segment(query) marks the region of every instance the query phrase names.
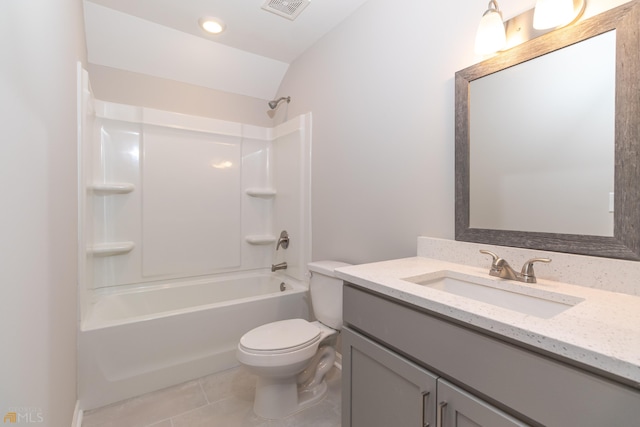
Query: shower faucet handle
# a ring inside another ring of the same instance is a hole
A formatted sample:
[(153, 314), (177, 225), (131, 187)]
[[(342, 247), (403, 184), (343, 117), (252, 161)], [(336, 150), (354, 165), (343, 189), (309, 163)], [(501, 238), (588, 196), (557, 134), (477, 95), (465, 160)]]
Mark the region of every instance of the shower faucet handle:
[(282, 245), (282, 248), (286, 250), (288, 248), (289, 244), (289, 236), (286, 230), (283, 230), (281, 233), (277, 243), (276, 250), (277, 251)]

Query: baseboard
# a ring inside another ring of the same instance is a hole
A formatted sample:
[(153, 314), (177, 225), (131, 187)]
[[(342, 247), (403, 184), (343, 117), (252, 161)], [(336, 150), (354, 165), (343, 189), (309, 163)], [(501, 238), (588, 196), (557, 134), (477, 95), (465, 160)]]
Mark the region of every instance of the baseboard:
[(83, 416), (83, 412), (80, 408), (80, 403), (81, 402), (77, 401), (75, 407), (72, 423), (71, 427), (81, 427), (82, 425)]

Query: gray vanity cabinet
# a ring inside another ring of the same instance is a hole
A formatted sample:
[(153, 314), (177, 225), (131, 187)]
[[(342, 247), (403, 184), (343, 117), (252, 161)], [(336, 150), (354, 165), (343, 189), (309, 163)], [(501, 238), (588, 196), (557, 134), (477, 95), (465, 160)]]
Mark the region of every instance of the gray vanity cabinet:
[(510, 341), (497, 334), (490, 335), (449, 318), (345, 282), (344, 292), (343, 363), (343, 427), (402, 427), (406, 426), (471, 427), (533, 426), (538, 427), (623, 427), (640, 426), (640, 385), (626, 384), (596, 372), (590, 371)]
[[(346, 326), (343, 330), (343, 395), (343, 414), (342, 426), (347, 427), (401, 427), (405, 426), (428, 427), (513, 427), (526, 425), (414, 363), (350, 329)], [(442, 419), (437, 423), (437, 416)]]
[(343, 361), (343, 378), (348, 377), (348, 390), (343, 390), (343, 426), (362, 427), (415, 426), (435, 426), (435, 403), (437, 376), (415, 364), (364, 337), (345, 328), (342, 335)]
[(439, 426), (446, 427), (503, 427), (528, 426), (485, 402), (477, 397), (459, 388), (443, 379), (439, 379), (437, 391), (438, 411), (438, 415), (441, 419)]

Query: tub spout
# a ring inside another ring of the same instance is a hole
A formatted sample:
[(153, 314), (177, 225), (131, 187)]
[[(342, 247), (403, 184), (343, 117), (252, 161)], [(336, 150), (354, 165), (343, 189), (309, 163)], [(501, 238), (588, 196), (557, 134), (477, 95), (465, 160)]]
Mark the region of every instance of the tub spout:
[(285, 262), (281, 262), (283, 263), (276, 264), (272, 264), (271, 269), (272, 272), (274, 272), (278, 270), (282, 270), (287, 269), (287, 263)]

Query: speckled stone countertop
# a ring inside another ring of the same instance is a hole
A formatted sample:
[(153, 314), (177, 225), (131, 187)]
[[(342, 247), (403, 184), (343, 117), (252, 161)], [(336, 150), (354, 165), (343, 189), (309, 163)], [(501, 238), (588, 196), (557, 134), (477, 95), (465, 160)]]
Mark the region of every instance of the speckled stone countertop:
[[(607, 373), (632, 386), (640, 389), (640, 297), (545, 280), (539, 277), (537, 284), (527, 284), (488, 276), (488, 269), (453, 263), (421, 257), (408, 258), (339, 268), (335, 271), (339, 278), (384, 295), (414, 305), (502, 336), (513, 341), (526, 344)], [(424, 276), (424, 280), (444, 270), (455, 272), (462, 276), (472, 276), (485, 285), (544, 298), (551, 296), (556, 300), (563, 299), (573, 306), (564, 311), (549, 318), (542, 318), (445, 292), (402, 279)]]

